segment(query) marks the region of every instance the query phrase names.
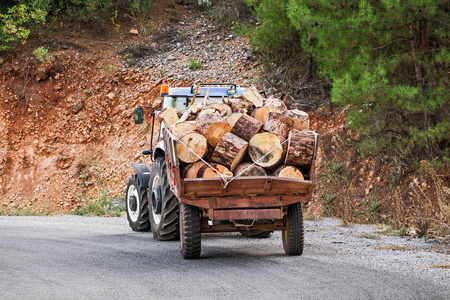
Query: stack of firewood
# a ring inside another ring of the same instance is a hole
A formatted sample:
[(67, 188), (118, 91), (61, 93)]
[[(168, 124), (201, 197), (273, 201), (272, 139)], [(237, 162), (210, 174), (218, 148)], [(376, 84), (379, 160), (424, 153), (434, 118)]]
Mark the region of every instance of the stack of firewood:
[[(272, 98), (264, 99), (255, 88), (248, 88), (242, 95), (223, 98), (221, 103), (212, 101), (206, 94), (204, 101), (192, 105), (181, 111), (171, 108), (164, 109), (157, 115), (160, 122), (164, 121), (174, 136), (178, 138), (177, 149), (178, 158), (183, 164), (182, 177), (187, 178), (198, 178), (221, 177), (215, 170), (227, 176), (235, 175), (246, 176), (264, 176), (269, 175), (302, 180), (311, 166), (314, 154), (316, 141), (316, 133), (309, 131), (309, 121), (308, 116), (305, 112), (297, 110), (288, 110), (283, 100)], [(201, 160), (207, 161), (209, 166)]]

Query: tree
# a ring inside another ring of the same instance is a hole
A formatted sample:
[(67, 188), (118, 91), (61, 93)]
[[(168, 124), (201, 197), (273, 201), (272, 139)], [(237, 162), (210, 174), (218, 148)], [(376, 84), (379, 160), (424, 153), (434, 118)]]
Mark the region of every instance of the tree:
[(448, 67), (450, 61), (448, 31), (449, 33), (449, 7), (447, 1), (437, 0), (413, 0), (409, 1), (391, 0), (376, 1), (372, 0), (338, 0), (334, 1), (322, 0), (313, 1), (289, 0), (288, 16), (293, 25), (302, 35), (302, 46), (316, 58), (320, 67), (320, 74), (332, 81), (331, 97), (333, 102), (340, 105), (351, 105), (347, 115), (348, 125), (359, 130), (365, 136), (361, 146), (371, 152), (395, 146), (405, 154), (412, 154), (414, 150), (421, 151), (426, 147), (429, 157), (443, 156), (450, 157), (449, 149), (450, 137), (450, 108)]

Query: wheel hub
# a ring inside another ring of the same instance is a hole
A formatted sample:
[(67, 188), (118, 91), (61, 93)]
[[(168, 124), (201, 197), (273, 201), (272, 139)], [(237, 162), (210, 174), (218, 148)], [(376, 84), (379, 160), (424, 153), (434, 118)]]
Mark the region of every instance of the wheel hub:
[(157, 214), (161, 214), (162, 208), (162, 197), (161, 186), (159, 185), (155, 185), (157, 186), (154, 186), (152, 194), (152, 203), (153, 213)]
[(130, 210), (133, 212), (135, 212), (137, 209), (137, 198), (133, 195), (131, 195), (129, 199)]

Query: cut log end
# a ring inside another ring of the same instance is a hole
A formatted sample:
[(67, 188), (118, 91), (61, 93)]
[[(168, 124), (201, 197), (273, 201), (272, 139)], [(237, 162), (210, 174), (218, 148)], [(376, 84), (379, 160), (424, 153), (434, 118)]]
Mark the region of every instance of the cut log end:
[(185, 163), (193, 163), (198, 161), (201, 159), (198, 157), (204, 157), (207, 151), (207, 142), (204, 136), (197, 132), (187, 132), (178, 139), (182, 142), (177, 142), (177, 151), (179, 160)]
[(257, 165), (255, 165), (251, 163), (244, 163), (237, 166), (233, 173), (236, 176), (241, 176), (245, 177), (252, 176), (265, 176), (268, 174), (267, 173), (264, 168), (261, 167)]
[(250, 141), (248, 151), (249, 155), (253, 162), (262, 167), (267, 168), (274, 168), (283, 160), (284, 156), (284, 150), (282, 144), (282, 138), (272, 133), (266, 132), (256, 134)]
[(187, 165), (183, 171), (183, 178), (197, 178), (197, 174), (200, 168), (206, 165), (205, 164), (203, 161), (200, 161)]
[[(209, 164), (214, 168), (213, 170), (212, 168), (207, 165), (202, 166), (199, 170), (197, 174), (197, 178), (212, 178), (221, 177), (220, 172), (223, 175), (230, 175), (232, 174), (228, 168), (219, 164), (213, 163), (214, 164)], [(218, 174), (214, 169), (215, 169), (219, 172)]]
[(283, 165), (277, 169), (274, 173), (274, 176), (285, 178), (301, 180), (304, 180), (304, 177), (300, 170), (293, 166)]

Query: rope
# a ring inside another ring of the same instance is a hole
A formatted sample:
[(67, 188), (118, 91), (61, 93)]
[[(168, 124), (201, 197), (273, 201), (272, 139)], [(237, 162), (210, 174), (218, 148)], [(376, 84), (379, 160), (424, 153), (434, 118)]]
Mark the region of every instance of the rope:
[[(174, 136), (177, 141), (184, 146), (196, 156), (204, 163), (210, 167), (212, 169), (218, 174), (220, 175), (224, 183), (223, 188), (226, 188), (230, 182), (239, 177), (246, 171), (250, 168), (252, 167), (259, 162), (278, 148), (282, 147), (286, 142), (290, 141), (293, 135), (294, 136), (298, 135), (299, 134), (294, 134), (279, 145), (274, 148), (263, 156), (261, 157), (252, 164), (236, 175), (230, 179), (229, 180), (227, 179), (234, 175), (231, 171), (227, 172), (223, 174), (221, 173), (191, 149), (181, 141), (178, 137)], [(316, 132), (310, 131), (303, 131), (301, 132), (306, 132), (314, 134), (315, 140), (315, 145), (317, 140), (318, 135)]]

